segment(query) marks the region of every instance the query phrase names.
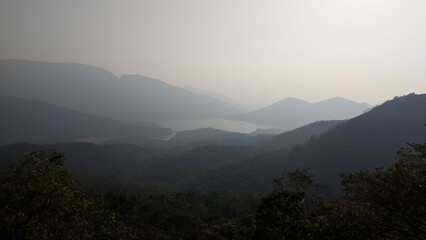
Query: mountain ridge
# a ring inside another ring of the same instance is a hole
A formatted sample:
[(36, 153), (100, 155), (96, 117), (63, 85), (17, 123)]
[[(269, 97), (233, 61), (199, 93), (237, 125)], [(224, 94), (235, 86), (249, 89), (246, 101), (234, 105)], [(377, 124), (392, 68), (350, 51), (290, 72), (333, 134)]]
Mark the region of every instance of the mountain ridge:
[[(285, 170), (310, 168), (316, 180), (329, 186), (334, 193), (340, 192), (340, 183), (339, 174), (343, 172), (353, 172), (361, 170), (372, 170), (377, 167), (393, 165), (395, 153), (408, 142), (426, 143), (426, 94), (410, 95), (390, 100), (352, 119), (342, 122), (325, 122), (323, 130), (331, 125), (336, 125), (324, 133), (308, 138), (308, 134), (302, 134), (305, 138), (306, 143), (299, 143), (291, 147), (284, 143), (278, 149), (263, 148), (257, 145), (218, 145), (213, 141), (210, 146), (203, 146), (194, 141), (196, 149), (192, 147), (169, 151), (143, 148), (124, 144), (112, 145), (100, 145), (77, 143), (46, 145), (17, 144), (0, 147), (0, 166), (7, 166), (17, 155), (31, 151), (55, 148), (66, 153), (71, 160), (69, 164), (73, 173), (78, 174), (90, 184), (96, 175), (102, 184), (106, 178), (129, 181), (137, 185), (151, 185), (195, 189), (224, 190), (240, 192), (253, 192), (266, 193), (272, 191), (272, 179), (276, 178)], [(222, 137), (227, 132), (208, 129), (191, 132), (204, 134), (208, 137), (216, 134)], [(310, 131), (313, 125), (304, 127)]]
[(334, 193), (339, 192), (340, 183), (339, 174), (343, 172), (353, 172), (363, 170), (372, 170), (378, 167), (389, 167), (394, 161), (395, 153), (400, 149), (407, 146), (406, 143), (426, 143), (426, 94), (410, 94), (402, 97), (397, 97), (382, 104), (361, 115), (341, 123), (322, 134), (310, 139), (307, 143), (299, 145), (289, 149), (285, 148), (260, 154), (231, 165), (212, 170), (202, 179), (198, 179), (200, 186), (220, 189), (226, 186), (226, 189), (264, 192), (271, 191), (271, 179), (278, 177), (283, 170), (310, 168), (316, 179), (320, 182), (329, 186)]
[(312, 103), (293, 97), (286, 97), (274, 103), (251, 112), (234, 115), (232, 118), (237, 120), (271, 125), (287, 129), (293, 129), (316, 121), (327, 120), (343, 120), (351, 118), (363, 113), (367, 109), (371, 106), (365, 103), (360, 103), (340, 97), (335, 97)]
[(185, 89), (171, 85), (163, 81), (139, 75), (124, 75), (119, 78), (110, 72), (102, 68), (93, 66), (75, 63), (52, 63), (40, 61), (20, 60), (0, 60), (0, 94), (16, 97), (37, 99), (45, 102), (72, 109), (77, 111), (105, 117), (135, 122), (146, 121), (156, 121), (174, 119), (218, 117), (241, 112), (238, 109), (210, 96), (195, 94)]
[(0, 145), (8, 144), (18, 142), (45, 143), (55, 143), (60, 142), (73, 141), (84, 138), (95, 137), (111, 137), (131, 135), (139, 135), (155, 137), (164, 137), (171, 134), (171, 130), (166, 128), (162, 128), (150, 123), (136, 125), (102, 117), (79, 112), (74, 110), (42, 102), (38, 100), (17, 98), (0, 95), (0, 111), (2, 115), (0, 119)]

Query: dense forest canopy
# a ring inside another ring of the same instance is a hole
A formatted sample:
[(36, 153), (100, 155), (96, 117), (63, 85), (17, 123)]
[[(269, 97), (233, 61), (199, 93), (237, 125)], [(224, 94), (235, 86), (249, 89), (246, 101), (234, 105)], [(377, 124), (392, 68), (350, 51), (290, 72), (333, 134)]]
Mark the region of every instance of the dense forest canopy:
[(342, 183), (346, 196), (338, 198), (321, 198), (322, 185), (316, 183), (308, 169), (285, 172), (275, 180), (275, 190), (262, 198), (253, 194), (245, 195), (222, 192), (201, 192), (187, 191), (167, 194), (119, 193), (110, 192), (100, 195), (87, 194), (76, 186), (64, 166), (64, 156), (57, 152), (34, 152), (13, 164), (10, 168), (1, 172), (0, 197), (0, 235), (6, 239), (55, 239), (59, 237), (67, 239), (273, 239), (424, 239), (426, 235), (425, 189), (426, 183), (426, 143), (422, 144), (409, 144), (409, 147), (398, 152), (396, 162), (388, 168), (379, 168), (375, 170), (352, 173), (342, 173)]

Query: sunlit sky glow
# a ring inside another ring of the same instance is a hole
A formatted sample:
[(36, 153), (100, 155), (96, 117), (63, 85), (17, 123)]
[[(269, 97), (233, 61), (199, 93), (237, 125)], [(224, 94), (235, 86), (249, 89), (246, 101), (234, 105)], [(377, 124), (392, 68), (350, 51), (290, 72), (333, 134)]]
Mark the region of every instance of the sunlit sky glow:
[(422, 0), (208, 0), (71, 0), (1, 0), (0, 5), (0, 59), (13, 58), (62, 62), (77, 62), (103, 67), (118, 75), (130, 73), (139, 74), (161, 79), (171, 84), (181, 86), (186, 85), (231, 96), (241, 101), (257, 106), (266, 105), (286, 97), (298, 97), (312, 102), (336, 96), (342, 96), (356, 101), (377, 104), (398, 95), (403, 95), (411, 92), (426, 93), (426, 1)]

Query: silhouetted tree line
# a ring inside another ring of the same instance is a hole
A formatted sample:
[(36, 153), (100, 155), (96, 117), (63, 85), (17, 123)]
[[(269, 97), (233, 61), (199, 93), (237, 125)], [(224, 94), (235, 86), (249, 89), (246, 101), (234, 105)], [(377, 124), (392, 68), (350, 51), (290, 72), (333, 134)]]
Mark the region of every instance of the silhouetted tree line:
[(284, 173), (274, 181), (276, 185), (274, 192), (263, 198), (256, 215), (256, 227), (254, 239), (372, 239), (426, 239), (426, 144), (409, 144), (409, 148), (401, 149), (397, 154), (395, 163), (389, 168), (378, 168), (373, 171), (362, 171), (354, 173), (345, 173), (341, 174), (345, 197), (326, 200), (319, 198), (323, 186), (314, 182), (313, 177), (307, 169)]
[(340, 198), (323, 198), (324, 186), (316, 183), (308, 169), (285, 172), (278, 178), (274, 180), (274, 191), (261, 199), (253, 194), (234, 194), (223, 192), (203, 192), (187, 191), (165, 194), (135, 194), (112, 192), (99, 196), (87, 195), (76, 187), (64, 166), (64, 156), (57, 152), (36, 152), (26, 156), (0, 175), (0, 239), (203, 239), (281, 239), (285, 240), (300, 239), (426, 239), (426, 144), (409, 144), (408, 148), (400, 150), (397, 154), (395, 163), (389, 168), (378, 168), (372, 171), (341, 174), (345, 196)]

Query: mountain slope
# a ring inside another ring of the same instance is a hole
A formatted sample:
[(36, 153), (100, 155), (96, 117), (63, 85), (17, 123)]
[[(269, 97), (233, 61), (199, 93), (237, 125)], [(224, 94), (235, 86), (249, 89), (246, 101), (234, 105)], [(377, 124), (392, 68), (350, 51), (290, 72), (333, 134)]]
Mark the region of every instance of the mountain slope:
[(302, 126), (315, 121), (324, 120), (340, 120), (352, 118), (360, 114), (365, 110), (370, 107), (368, 104), (362, 103), (358, 103), (345, 99), (336, 97), (334, 98), (315, 103), (309, 103), (299, 99), (293, 98), (285, 98), (273, 104), (252, 112), (235, 116), (238, 120), (272, 125), (284, 128), (285, 129), (291, 129)]
[(188, 86), (184, 86), (182, 87), (196, 94), (205, 95), (213, 97), (218, 99), (228, 104), (237, 108), (245, 111), (249, 111), (253, 110), (253, 107), (239, 101), (233, 98), (222, 94), (211, 92), (196, 88)]
[(78, 183), (98, 191), (114, 188), (120, 185), (126, 189), (144, 186), (158, 186), (170, 188), (182, 188), (193, 187), (191, 184), (198, 178), (202, 177), (209, 169), (214, 169), (243, 159), (253, 154), (256, 150), (248, 146), (208, 146), (181, 152), (171, 152), (159, 151), (128, 145), (97, 145), (85, 143), (67, 143), (63, 144), (44, 145), (26, 144), (15, 144), (4, 146), (0, 146), (0, 170), (7, 168), (17, 159), (23, 155), (35, 151), (40, 151), (55, 150), (64, 153), (66, 157), (65, 165), (70, 171), (73, 177)]
[(212, 97), (196, 94), (182, 88), (173, 86), (159, 80), (137, 75), (125, 75), (120, 78), (101, 68), (86, 65), (71, 63), (54, 63), (20, 60), (0, 60), (0, 94), (16, 97), (35, 99), (76, 110), (82, 112), (112, 118), (136, 122), (147, 121), (155, 121), (175, 119), (217, 117), (238, 113), (239, 110)]
[(272, 137), (264, 142), (263, 141), (263, 145), (268, 146), (289, 146), (306, 142), (313, 136), (317, 137), (319, 135), (325, 132), (336, 125), (345, 122), (342, 120), (330, 120), (328, 121), (319, 121), (305, 125), (296, 129)]
[(63, 144), (46, 145), (24, 144), (14, 144), (0, 147), (0, 168), (4, 169), (8, 167), (17, 159), (26, 154), (36, 151), (47, 151), (54, 150), (64, 153), (66, 158), (65, 165), (70, 172), (73, 178), (79, 185), (88, 186), (90, 191), (101, 191), (106, 189), (121, 188), (125, 187), (127, 190), (134, 183), (134, 179), (140, 175), (140, 171), (146, 169), (152, 159), (158, 159), (159, 154), (155, 151), (130, 145), (121, 145), (105, 146), (86, 143), (65, 143)]
[(1, 115), (0, 122), (0, 145), (8, 144), (18, 142), (45, 143), (62, 142), (91, 137), (111, 137), (133, 135), (156, 137), (164, 137), (171, 134), (171, 130), (154, 126), (155, 125), (147, 126), (126, 124), (115, 120), (90, 115), (65, 108), (56, 106), (35, 100), (22, 99), (3, 96), (0, 95), (0, 111)]
[(200, 147), (205, 146), (213, 145), (220, 146), (251, 146), (255, 147), (266, 140), (271, 138), (274, 135), (267, 134), (255, 135), (239, 133), (231, 132), (210, 128), (200, 128), (202, 129), (191, 130), (179, 132), (168, 141), (170, 145), (177, 149), (183, 150), (184, 149), (191, 149)]
[[(110, 139), (102, 143), (107, 145), (116, 144), (130, 144), (147, 148), (180, 151), (192, 149), (210, 145), (221, 146), (257, 146), (273, 136), (269, 134), (263, 134), (257, 135), (229, 132), (212, 128), (202, 128), (200, 129), (183, 131), (176, 134), (168, 140), (162, 140), (139, 137), (119, 137)], [(305, 139), (308, 140), (310, 136)]]
[[(139, 185), (158, 185), (172, 187), (212, 189), (224, 189), (242, 192), (270, 192), (272, 188), (272, 179), (278, 177), (283, 170), (310, 167), (318, 181), (326, 184), (337, 193), (340, 188), (339, 173), (371, 169), (382, 166), (390, 166), (394, 161), (395, 152), (409, 142), (426, 142), (426, 94), (422, 95), (410, 95), (389, 101), (355, 118), (342, 122), (319, 136), (311, 139), (307, 143), (298, 145), (292, 148), (285, 147), (272, 151), (267, 148), (261, 148), (253, 146), (208, 146), (182, 151), (153, 150), (127, 145), (102, 146), (78, 143), (49, 145), (38, 145), (18, 144), (0, 147), (0, 167), (5, 165), (19, 153), (48, 149), (54, 149), (64, 152), (69, 159), (68, 164), (76, 178), (91, 183), (94, 178), (101, 183), (114, 180), (135, 183)], [(216, 130), (208, 129), (184, 133), (183, 140), (199, 141), (198, 134), (203, 138), (220, 136), (226, 141), (227, 134)], [(307, 129), (313, 127), (308, 124)]]
[(176, 145), (183, 145), (195, 142), (202, 141), (215, 141), (219, 142), (220, 141), (236, 139), (244, 137), (246, 134), (237, 133), (211, 128), (202, 128), (200, 129), (183, 131), (178, 133), (168, 141)]
[(327, 184), (335, 191), (339, 190), (340, 181), (339, 174), (343, 172), (352, 172), (362, 170), (370, 170), (376, 167), (389, 166), (393, 163), (395, 154), (401, 147), (405, 147), (408, 142), (426, 143), (426, 94), (417, 95), (411, 94), (409, 95), (391, 100), (361, 115), (336, 126), (317, 138), (312, 139), (307, 143), (288, 150), (284, 149), (255, 156), (235, 164), (210, 171), (203, 180), (198, 180), (199, 184), (205, 186), (213, 188), (223, 188), (247, 191), (259, 191), (263, 192), (271, 190), (271, 180), (279, 175), (282, 170), (309, 167), (319, 181)]

